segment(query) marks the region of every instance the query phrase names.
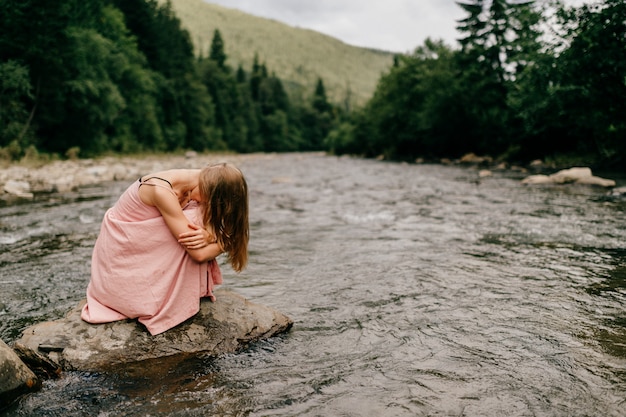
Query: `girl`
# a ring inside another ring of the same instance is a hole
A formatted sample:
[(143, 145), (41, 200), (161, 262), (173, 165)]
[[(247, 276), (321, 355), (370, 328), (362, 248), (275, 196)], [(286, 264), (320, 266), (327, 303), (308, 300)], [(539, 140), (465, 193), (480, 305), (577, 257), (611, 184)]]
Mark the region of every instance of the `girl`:
[(81, 317), (88, 323), (104, 323), (125, 319), (137, 319), (155, 336), (181, 323), (199, 312), (200, 297), (208, 297), (215, 302), (214, 286), (222, 283), (221, 273), (215, 258), (222, 253), (227, 253), (227, 260), (236, 272), (243, 270), (247, 264), (249, 235), (247, 183), (241, 171), (230, 163), (219, 163), (200, 169), (174, 169), (146, 175), (131, 185), (105, 214), (92, 256), (91, 279), (87, 288), (87, 302), (83, 307)]

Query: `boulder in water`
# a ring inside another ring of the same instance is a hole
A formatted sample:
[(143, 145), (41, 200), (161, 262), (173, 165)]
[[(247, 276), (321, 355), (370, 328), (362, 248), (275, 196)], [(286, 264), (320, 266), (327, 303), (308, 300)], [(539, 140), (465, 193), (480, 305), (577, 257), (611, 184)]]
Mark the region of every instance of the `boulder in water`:
[(27, 348), (45, 356), (65, 370), (93, 371), (106, 369), (121, 364), (176, 355), (205, 354), (215, 356), (240, 350), (252, 342), (263, 339), (288, 331), (293, 326), (293, 320), (283, 314), (269, 307), (254, 303), (235, 293), (221, 289), (215, 292), (218, 301), (212, 302), (207, 299), (201, 299), (200, 311), (193, 317), (166, 332), (153, 336), (144, 327), (135, 320), (125, 320), (102, 324), (90, 324), (83, 321), (80, 316), (81, 309), (85, 302), (81, 301), (64, 319), (40, 323), (27, 328), (16, 342), (22, 349)]
[(592, 185), (604, 187), (614, 187), (616, 184), (614, 180), (607, 179), (599, 177), (593, 175), (591, 169), (587, 167), (576, 167), (562, 170), (550, 175), (532, 175), (527, 177), (522, 180), (522, 184), (577, 184)]
[(42, 385), (38, 377), (23, 363), (18, 355), (4, 342), (0, 340), (0, 409), (4, 408), (8, 405), (16, 398), (25, 393), (38, 389)]

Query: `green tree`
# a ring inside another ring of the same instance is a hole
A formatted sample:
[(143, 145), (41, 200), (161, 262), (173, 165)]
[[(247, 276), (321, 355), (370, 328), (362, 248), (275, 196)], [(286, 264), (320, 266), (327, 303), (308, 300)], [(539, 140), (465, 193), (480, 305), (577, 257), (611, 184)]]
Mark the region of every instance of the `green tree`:
[(228, 148), (219, 131), (216, 126), (215, 115), (215, 103), (200, 79), (193, 74), (189, 74), (183, 79), (178, 81), (184, 84), (178, 87), (183, 94), (182, 101), (185, 106), (182, 110), (181, 115), (181, 119), (186, 127), (186, 131), (185, 142), (178, 147), (183, 148), (187, 148), (201, 151), (216, 150), (225, 150)]
[(70, 0), (61, 4), (39, 0), (18, 1), (14, 0), (0, 0), (0, 25), (3, 29), (0, 38), (0, 54), (2, 61), (16, 60), (26, 67), (30, 76), (30, 83), (33, 87), (32, 96), (23, 96), (23, 101), (28, 108), (36, 135), (40, 138), (37, 144), (45, 148), (56, 149), (55, 140), (60, 139), (56, 135), (61, 129), (60, 123), (67, 115), (69, 98), (63, 90), (67, 80), (72, 79), (75, 75), (68, 66), (72, 64), (71, 50), (73, 43), (69, 38), (68, 28), (73, 27), (94, 25), (100, 6), (96, 1), (81, 2)]
[(136, 37), (139, 49), (146, 57), (149, 65), (154, 70), (162, 74), (167, 78), (182, 76), (193, 71), (193, 63), (194, 59), (193, 46), (188, 32), (182, 28), (180, 20), (175, 14), (169, 0), (161, 6), (156, 0), (108, 0), (125, 14), (126, 25)]
[(289, 99), (280, 79), (273, 74), (272, 76), (264, 76), (261, 81), (259, 88), (258, 97), (257, 101), (260, 107), (261, 113), (264, 115), (269, 115), (279, 110), (288, 113), (290, 104), (289, 103)]
[(302, 148), (308, 150), (318, 150), (323, 149), (324, 140), (334, 126), (336, 117), (335, 110), (331, 103), (328, 101), (322, 79), (318, 78), (310, 105), (304, 104), (297, 109), (299, 129), (303, 141)]
[(251, 96), (254, 101), (259, 101), (259, 92), (261, 81), (267, 76), (267, 72), (264, 66), (260, 64), (258, 54), (255, 53), (253, 63), (251, 74), (249, 79)]
[(22, 151), (32, 144), (31, 141), (33, 137), (31, 123), (33, 112), (29, 112), (27, 107), (24, 102), (24, 98), (32, 99), (32, 89), (29, 76), (28, 68), (14, 60), (10, 60), (0, 64), (0, 148), (5, 147), (12, 143), (12, 147), (17, 151), (17, 155), (8, 155), (14, 158), (21, 156)]
[(532, 1), (518, 2), (503, 0), (476, 0), (468, 2), (457, 2), (467, 13), (467, 17), (458, 23), (457, 30), (465, 36), (460, 39), (461, 50), (458, 54), (459, 77), (465, 87), (458, 98), (463, 103), (466, 137), (475, 152), (495, 154), (504, 152), (516, 143), (519, 139), (512, 135), (516, 132), (517, 120), (516, 115), (509, 108), (509, 93), (518, 71), (522, 70), (540, 49), (541, 45), (538, 41), (541, 34), (537, 28), (540, 21), (540, 14), (532, 8)]
[(463, 116), (463, 109), (457, 98), (461, 87), (458, 82), (455, 53), (441, 41), (434, 41), (427, 39), (423, 47), (416, 48), (412, 56), (397, 56), (395, 65), (380, 79), (373, 97), (361, 111), (353, 112), (351, 118), (352, 128), (342, 124), (330, 134), (326, 142), (337, 153), (349, 152), (370, 157), (381, 155), (388, 159), (412, 160), (418, 157), (437, 157), (448, 156), (469, 149), (462, 133), (465, 122), (459, 115)]
[(58, 123), (59, 131), (64, 134), (50, 134), (55, 141), (49, 145), (49, 149), (58, 152), (62, 152), (76, 145), (90, 154), (102, 152), (108, 148), (107, 143), (106, 129), (113, 124), (114, 120), (126, 105), (125, 101), (118, 87), (113, 80), (108, 68), (113, 65), (114, 57), (114, 44), (109, 40), (103, 37), (94, 30), (77, 27), (71, 27), (67, 29), (69, 51), (68, 49), (67, 69), (71, 75), (64, 81), (61, 91), (66, 98), (65, 103), (65, 116)]
[(289, 99), (280, 79), (274, 75), (268, 77), (264, 64), (261, 68), (261, 79), (258, 90), (258, 98), (256, 102), (259, 121), (259, 129), (264, 145), (264, 151), (294, 151), (300, 149), (301, 143), (300, 135), (295, 124), (291, 118), (292, 114)]
[(220, 31), (217, 29), (215, 29), (210, 48), (209, 59), (215, 62), (219, 68), (224, 69), (227, 58), (224, 47), (224, 42), (221, 35)]
[(502, 0), (486, 1), (479, 0), (459, 4), (469, 15), (459, 22), (459, 29), (465, 36), (460, 40), (461, 50), (453, 50), (441, 41), (428, 40), (411, 55), (395, 57), (393, 67), (381, 77), (373, 97), (362, 110), (351, 116), (354, 127), (350, 129), (343, 125), (331, 134), (328, 142), (338, 151), (347, 150), (367, 156), (382, 156), (391, 159), (458, 157), (467, 152), (478, 152), (498, 155), (511, 151), (519, 140), (520, 121), (510, 106), (510, 93), (518, 76), (525, 68), (534, 64), (541, 46), (537, 40), (539, 35), (535, 28), (541, 16), (526, 3), (510, 4)]
[[(79, 147), (83, 156), (108, 150), (128, 151), (157, 146), (162, 142), (162, 134), (157, 118), (155, 73), (147, 69), (145, 57), (137, 50), (137, 42), (125, 26), (124, 17), (118, 9), (96, 0), (68, 1), (61, 4), (31, 0), (24, 2), (0, 0), (8, 36), (16, 38), (10, 40), (0, 34), (0, 48), (3, 58), (11, 56), (21, 60), (28, 69), (33, 87), (32, 97), (24, 96), (21, 101), (30, 107), (30, 118), (38, 139), (37, 146), (46, 151), (64, 153), (68, 148)], [(28, 30), (35, 25), (39, 30)]]
[[(238, 97), (237, 111), (234, 122), (234, 128), (245, 134), (245, 140), (241, 143), (237, 144), (233, 144), (233, 149), (242, 152), (257, 152), (263, 150), (263, 141), (260, 133), (259, 122), (259, 115), (256, 104), (252, 98), (252, 94), (251, 89), (248, 83), (246, 74), (241, 65), (239, 65), (236, 74), (237, 88), (239, 92)], [(244, 138), (240, 134), (235, 136)]]
[(225, 67), (220, 67), (217, 62), (210, 58), (201, 60), (198, 64), (201, 80), (212, 100), (214, 104), (215, 123), (217, 128), (219, 129), (218, 134), (230, 149), (238, 150), (246, 140), (239, 135), (246, 134), (240, 130), (234, 128), (234, 120), (239, 110), (237, 107), (239, 100), (238, 96), (239, 92), (236, 81), (230, 72), (227, 71)]
[(328, 101), (323, 81), (321, 78), (318, 78), (313, 96), (313, 100), (312, 104), (314, 109), (320, 113), (328, 112), (332, 110), (332, 106)]
[(113, 123), (106, 131), (108, 138), (107, 149), (118, 152), (137, 152), (148, 149), (157, 150), (162, 150), (166, 149), (164, 137), (159, 120), (159, 111), (156, 98), (159, 75), (148, 67), (145, 56), (138, 50), (137, 41), (125, 25), (124, 16), (120, 10), (112, 6), (105, 6), (97, 30), (104, 36), (114, 42), (115, 46), (109, 71), (111, 77), (124, 99), (125, 106), (114, 119)]
[(175, 14), (169, 1), (161, 6), (154, 0), (109, 0), (123, 11), (129, 28), (137, 40), (140, 51), (144, 54), (151, 69), (159, 75), (156, 79), (158, 116), (163, 138), (158, 147), (167, 150), (189, 148), (200, 150), (215, 148), (220, 150), (224, 145), (219, 136), (219, 131), (213, 124), (215, 120), (213, 113), (214, 105), (200, 79), (200, 75), (195, 66), (196, 62), (193, 52), (193, 47), (188, 32), (182, 28), (181, 22)]
[(227, 57), (224, 51), (224, 43), (219, 31), (215, 29), (208, 59), (200, 59), (199, 64), (203, 84), (205, 85), (215, 104), (215, 115), (216, 125), (223, 140), (229, 149), (242, 152), (261, 150), (255, 136), (257, 123), (252, 119), (256, 116), (252, 110), (250, 95), (250, 90), (244, 87), (246, 76), (240, 64), (235, 75), (226, 62)]
[(237, 83), (242, 84), (246, 83), (247, 77), (245, 71), (242, 66), (243, 65), (239, 64), (236, 73), (236, 79)]
[(577, 22), (570, 26), (565, 38), (570, 41), (570, 46), (557, 57), (556, 76), (550, 92), (553, 99), (550, 104), (554, 117), (552, 126), (567, 141), (560, 141), (555, 151), (565, 154), (583, 155), (588, 163), (600, 164), (606, 167), (623, 167), (626, 153), (626, 56), (626, 3), (618, 0), (606, 0), (600, 4), (585, 4), (580, 7), (562, 11), (561, 18), (566, 22)]

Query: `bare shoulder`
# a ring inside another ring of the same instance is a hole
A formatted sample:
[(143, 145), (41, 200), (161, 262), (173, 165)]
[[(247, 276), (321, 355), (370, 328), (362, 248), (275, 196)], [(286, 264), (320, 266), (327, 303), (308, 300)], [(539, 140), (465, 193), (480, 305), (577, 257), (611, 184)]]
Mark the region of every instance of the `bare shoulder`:
[(172, 183), (186, 180), (190, 174), (196, 174), (200, 172), (200, 169), (179, 168), (177, 169), (172, 169), (159, 171), (143, 175), (141, 180), (146, 180), (150, 178), (159, 178), (167, 180)]
[[(177, 198), (174, 190), (171, 184), (170, 179), (156, 176), (145, 176), (141, 179), (143, 183), (139, 188), (138, 194), (143, 203), (152, 206), (159, 206), (170, 201), (176, 202)], [(163, 181), (162, 184), (154, 181)]]
[(161, 209), (171, 210), (180, 209), (179, 203), (177, 195), (174, 190), (167, 189), (163, 187), (149, 187), (153, 189), (152, 191), (152, 201), (153, 205)]
[(182, 170), (180, 169), (172, 169), (168, 170), (163, 170), (145, 174), (140, 178), (145, 181), (151, 178), (162, 178), (170, 180), (179, 175)]

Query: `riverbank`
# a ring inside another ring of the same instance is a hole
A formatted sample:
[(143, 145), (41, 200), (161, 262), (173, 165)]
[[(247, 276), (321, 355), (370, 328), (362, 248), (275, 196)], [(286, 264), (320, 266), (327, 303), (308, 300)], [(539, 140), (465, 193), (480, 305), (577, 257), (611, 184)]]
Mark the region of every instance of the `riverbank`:
[(24, 161), (0, 167), (0, 202), (9, 203), (22, 199), (31, 199), (36, 195), (54, 193), (63, 193), (72, 191), (80, 187), (112, 181), (120, 181), (131, 180), (151, 172), (175, 168), (198, 168), (210, 163), (224, 161), (238, 164), (245, 160), (253, 158), (271, 157), (271, 154), (250, 154), (202, 153), (188, 152), (184, 154), (152, 154), (136, 156), (110, 156), (92, 159), (55, 160), (50, 162), (40, 161)]
[[(49, 161), (39, 160), (23, 161), (0, 166), (0, 204), (12, 204), (23, 200), (28, 201), (39, 195), (71, 192), (81, 187), (113, 181), (125, 181), (134, 179), (151, 172), (175, 168), (198, 168), (210, 163), (226, 161), (238, 164), (250, 159), (273, 158), (279, 154), (269, 153), (239, 154), (229, 153), (205, 153), (187, 152), (183, 154), (145, 154), (133, 156), (124, 155), (112, 156), (90, 159), (74, 159)], [(540, 161), (535, 161), (526, 167), (514, 166), (504, 163), (495, 164), (491, 158), (468, 154), (457, 160), (440, 160), (441, 165), (458, 165), (476, 168), (478, 179), (493, 175), (491, 171), (512, 171), (522, 176), (529, 175), (528, 183), (561, 183), (575, 182), (576, 178), (564, 178), (536, 174), (555, 172), (555, 169), (545, 165)], [(592, 176), (589, 169), (586, 175), (588, 180), (587, 184), (610, 188), (616, 185), (615, 181)]]

